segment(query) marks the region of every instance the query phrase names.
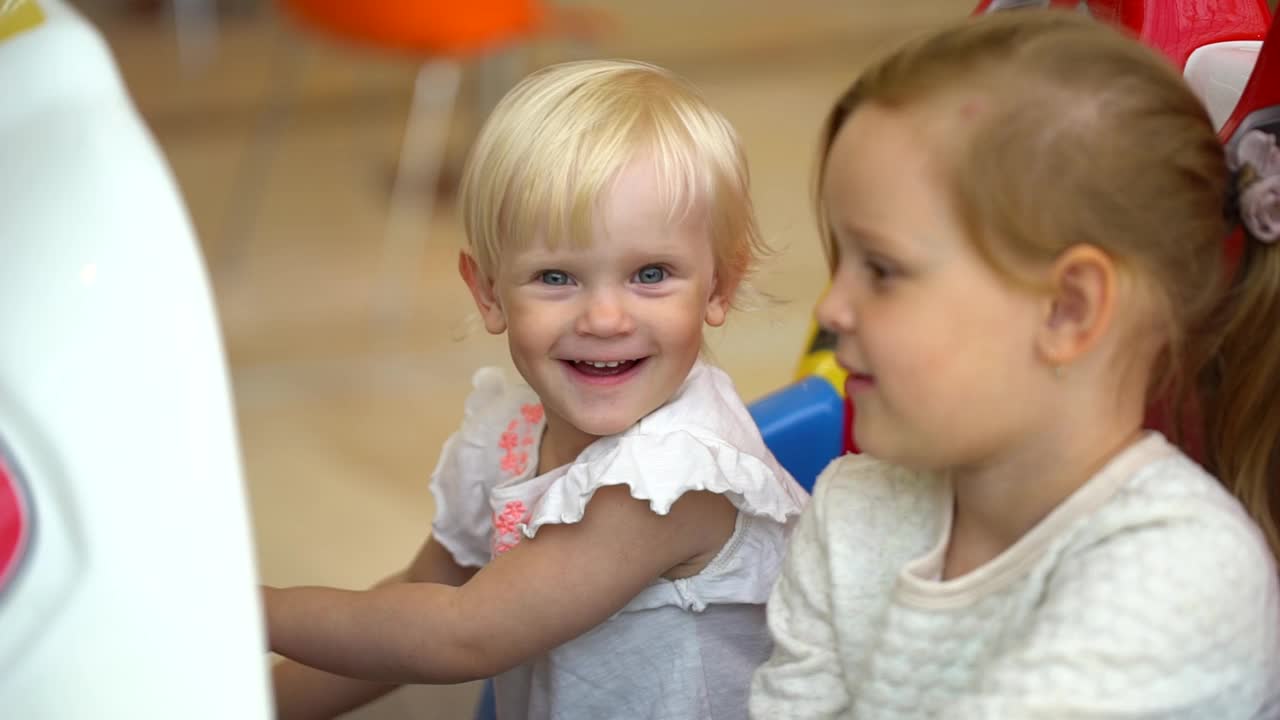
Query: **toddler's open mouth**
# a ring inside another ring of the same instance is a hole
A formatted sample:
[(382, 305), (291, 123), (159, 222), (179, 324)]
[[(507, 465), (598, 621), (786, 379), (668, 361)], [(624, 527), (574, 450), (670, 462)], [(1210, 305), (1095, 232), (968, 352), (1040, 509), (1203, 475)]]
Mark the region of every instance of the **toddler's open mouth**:
[(635, 369), (644, 362), (646, 358), (611, 360), (570, 360), (564, 361), (575, 371), (591, 377), (608, 377), (621, 375)]

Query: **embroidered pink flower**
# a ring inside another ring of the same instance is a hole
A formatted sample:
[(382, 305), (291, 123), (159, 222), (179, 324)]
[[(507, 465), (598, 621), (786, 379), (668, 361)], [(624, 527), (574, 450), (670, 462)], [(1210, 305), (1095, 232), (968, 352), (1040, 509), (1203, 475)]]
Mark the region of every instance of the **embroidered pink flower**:
[(502, 470), (512, 475), (518, 475), (524, 473), (527, 466), (528, 452), (522, 452), (509, 451), (501, 460), (500, 465)]
[(504, 515), (499, 515), (495, 514), (493, 520), (494, 529), (499, 533), (504, 535), (514, 533), (516, 529), (517, 520), (508, 517)]
[(1277, 148), (1275, 136), (1266, 131), (1255, 129), (1244, 134), (1237, 145), (1234, 156), (1228, 158), (1230, 169), (1241, 172), (1242, 189), (1239, 198), (1241, 220), (1252, 237), (1261, 242), (1273, 243), (1280, 239), (1280, 148)]
[(517, 545), (521, 539), (519, 525), (527, 521), (530, 516), (528, 508), (522, 501), (514, 500), (506, 503), (501, 512), (493, 513), (493, 521), (494, 533), (491, 544), (494, 556), (508, 551)]
[(511, 501), (505, 505), (501, 514), (495, 513), (493, 521), (495, 530), (504, 535), (516, 533), (518, 524), (527, 519), (526, 506), (520, 501)]
[[(504, 451), (499, 461), (501, 470), (511, 476), (523, 475), (529, 467), (529, 452), (520, 448), (527, 448), (535, 444), (534, 430), (545, 414), (540, 404), (523, 404), (520, 409), (520, 416), (510, 421), (498, 440), (498, 447)], [(519, 526), (530, 518), (528, 509), (522, 501), (514, 500), (504, 504), (502, 511), (493, 513), (492, 520), (494, 529), (490, 544), (494, 556), (507, 552), (519, 544), (521, 537)]]
[(521, 409), (522, 415), (529, 424), (536, 424), (542, 420), (544, 412), (543, 408), (540, 404), (524, 404)]
[(541, 421), (544, 415), (543, 407), (538, 404), (523, 404), (520, 411), (525, 424), (522, 429), (519, 417), (508, 422), (507, 430), (499, 437), (498, 447), (505, 452), (500, 458), (500, 469), (510, 475), (519, 475), (524, 473), (528, 466), (529, 457), (526, 451), (517, 451), (521, 447), (528, 448), (534, 444), (535, 440), (533, 431), (537, 423)]

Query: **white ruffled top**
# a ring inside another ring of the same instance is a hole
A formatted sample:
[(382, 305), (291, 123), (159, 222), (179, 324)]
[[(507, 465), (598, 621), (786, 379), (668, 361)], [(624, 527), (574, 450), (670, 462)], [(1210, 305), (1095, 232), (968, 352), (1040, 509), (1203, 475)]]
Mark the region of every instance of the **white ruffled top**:
[[(658, 592), (673, 603), (700, 610), (707, 602), (764, 602), (783, 556), (778, 532), (802, 511), (808, 496), (772, 456), (726, 373), (700, 361), (671, 400), (621, 434), (601, 438), (586, 448), (575, 461), (535, 477), (539, 444), (545, 422), (540, 401), (525, 384), (510, 382), (499, 368), (482, 368), (474, 374), (461, 429), (447, 441), (430, 485), (438, 507), (432, 532), (461, 565), (477, 567), (515, 546), (524, 537), (533, 537), (542, 525), (577, 523), (597, 488), (627, 484), (633, 497), (648, 500), (654, 512), (664, 515), (681, 495), (695, 489), (724, 494), (741, 513), (736, 532), (710, 567), (697, 576), (671, 582), (671, 592)], [(645, 592), (646, 606), (662, 604)]]
[[(624, 432), (596, 440), (571, 463), (536, 476), (538, 449), (545, 423), (542, 406), (530, 387), (508, 381), (501, 370), (486, 367), (475, 373), (462, 427), (447, 441), (431, 480), (437, 508), (433, 534), (461, 566), (480, 566), (538, 532), (543, 525), (577, 523), (596, 489), (625, 484), (633, 497), (647, 501), (654, 512), (664, 515), (685, 492), (704, 490), (725, 495), (739, 511), (734, 533), (713, 560), (696, 576), (674, 580), (658, 578), (604, 625), (499, 678), (499, 709), (514, 717), (589, 717), (597, 698), (607, 698), (616, 713), (622, 698), (635, 698), (638, 717), (743, 717), (750, 672), (768, 655), (769, 643), (762, 610), (783, 562), (787, 534), (809, 497), (768, 450), (726, 373), (699, 361), (671, 400)], [(633, 671), (656, 663), (674, 671), (660, 676)]]

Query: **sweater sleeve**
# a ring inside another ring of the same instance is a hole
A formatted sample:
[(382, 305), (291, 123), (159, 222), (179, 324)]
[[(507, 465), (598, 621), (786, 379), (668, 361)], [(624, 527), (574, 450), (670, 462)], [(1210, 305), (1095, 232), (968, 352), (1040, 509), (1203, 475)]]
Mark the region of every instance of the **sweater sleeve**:
[(1055, 570), (1028, 633), (1021, 633), (992, 658), (975, 691), (958, 703), (948, 717), (1224, 719), (1262, 718), (1280, 694), (1280, 615), (1275, 564), (1257, 532), (1240, 516), (1186, 513), (1112, 534), (1065, 556)]
[(775, 643), (772, 655), (753, 677), (749, 706), (750, 717), (759, 720), (779, 718), (834, 718), (848, 712), (849, 698), (841, 673), (841, 662), (831, 615), (831, 582), (823, 523), (827, 483), (819, 480), (813, 499), (802, 514), (790, 541), (784, 566), (767, 606), (768, 625)]

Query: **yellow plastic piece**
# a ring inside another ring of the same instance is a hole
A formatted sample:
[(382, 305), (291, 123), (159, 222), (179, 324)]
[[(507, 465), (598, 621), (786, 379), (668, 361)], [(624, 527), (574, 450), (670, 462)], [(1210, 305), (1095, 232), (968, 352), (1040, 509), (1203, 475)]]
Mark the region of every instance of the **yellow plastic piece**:
[(845, 394), (845, 381), (848, 374), (836, 361), (834, 351), (828, 347), (823, 347), (819, 340), (820, 331), (815, 322), (811, 327), (807, 349), (798, 364), (795, 373), (795, 379), (800, 380), (813, 374), (826, 379), (842, 398)]
[(0, 0), (0, 42), (20, 33), (36, 27), (44, 23), (45, 15), (35, 0)]

